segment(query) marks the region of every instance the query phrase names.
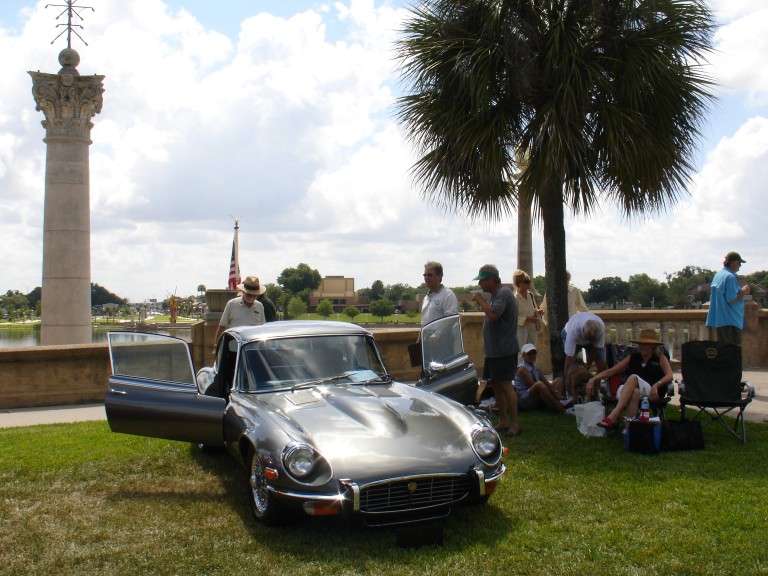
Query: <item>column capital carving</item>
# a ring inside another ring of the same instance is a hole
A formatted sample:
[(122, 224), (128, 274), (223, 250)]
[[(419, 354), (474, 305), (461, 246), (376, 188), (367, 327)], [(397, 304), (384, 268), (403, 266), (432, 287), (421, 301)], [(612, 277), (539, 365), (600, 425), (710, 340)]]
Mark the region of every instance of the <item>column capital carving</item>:
[(53, 138), (81, 139), (90, 143), (90, 131), (93, 126), (91, 120), (94, 115), (101, 112), (103, 101), (103, 76), (79, 76), (71, 73), (51, 74), (29, 71), (33, 81), (32, 93), (36, 103), (36, 111), (43, 111), (45, 118), (41, 124), (46, 130), (46, 139)]

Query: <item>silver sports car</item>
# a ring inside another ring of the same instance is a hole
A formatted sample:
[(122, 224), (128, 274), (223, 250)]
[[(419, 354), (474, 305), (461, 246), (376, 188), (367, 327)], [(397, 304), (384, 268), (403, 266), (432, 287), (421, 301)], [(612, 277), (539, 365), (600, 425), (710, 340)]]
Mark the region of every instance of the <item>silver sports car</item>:
[(462, 347), (458, 316), (440, 320), (441, 335), (432, 338), (436, 325), (422, 334), (425, 377), (413, 384), (395, 382), (386, 372), (372, 334), (357, 325), (339, 322), (287, 321), (230, 329), (217, 342), (215, 366), (195, 374), (185, 341), (155, 334), (116, 332), (109, 335), (112, 371), (106, 396), (106, 411), (112, 431), (191, 442), (207, 447), (226, 447), (244, 464), (247, 489), (254, 517), (267, 524), (283, 523), (302, 511), (310, 515), (343, 515), (373, 526), (405, 524), (445, 517), (456, 504), (486, 502), (504, 472), (500, 438), (482, 412), (476, 411), (427, 388), (441, 389), (443, 378), (454, 381), (467, 370), (468, 361)]

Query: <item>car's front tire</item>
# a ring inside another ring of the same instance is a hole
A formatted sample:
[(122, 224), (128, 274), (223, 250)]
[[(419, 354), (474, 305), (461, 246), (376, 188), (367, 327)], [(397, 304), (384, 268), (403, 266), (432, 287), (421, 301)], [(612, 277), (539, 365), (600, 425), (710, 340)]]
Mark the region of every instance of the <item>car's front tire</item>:
[(248, 454), (247, 483), (250, 506), (254, 517), (259, 521), (267, 525), (278, 525), (286, 522), (288, 517), (284, 508), (277, 500), (268, 488), (268, 482), (264, 470), (254, 449), (250, 447)]

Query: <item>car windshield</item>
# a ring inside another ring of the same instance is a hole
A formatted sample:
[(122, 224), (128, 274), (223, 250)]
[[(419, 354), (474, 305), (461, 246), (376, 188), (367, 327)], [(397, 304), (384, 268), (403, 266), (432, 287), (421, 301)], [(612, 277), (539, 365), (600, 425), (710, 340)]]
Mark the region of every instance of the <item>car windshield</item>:
[(372, 338), (364, 335), (345, 335), (341, 336), (317, 336), (279, 339), (262, 342), (252, 342), (243, 346), (239, 370), (239, 389), (246, 391), (272, 391), (276, 389), (331, 382), (359, 382), (385, 376), (385, 371)]

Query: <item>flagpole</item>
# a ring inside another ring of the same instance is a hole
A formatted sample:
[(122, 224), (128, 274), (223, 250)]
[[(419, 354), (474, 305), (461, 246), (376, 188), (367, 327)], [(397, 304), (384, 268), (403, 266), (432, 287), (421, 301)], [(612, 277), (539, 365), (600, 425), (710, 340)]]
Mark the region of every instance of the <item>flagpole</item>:
[(241, 282), (239, 263), (239, 218), (233, 218), (235, 223), (234, 228), (234, 235), (229, 273), (228, 282), (228, 289), (237, 289), (237, 287)]
[(235, 218), (234, 235), (234, 242), (235, 264), (235, 281), (238, 286), (241, 282), (241, 278), (239, 264), (239, 218)]

